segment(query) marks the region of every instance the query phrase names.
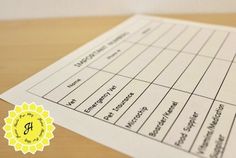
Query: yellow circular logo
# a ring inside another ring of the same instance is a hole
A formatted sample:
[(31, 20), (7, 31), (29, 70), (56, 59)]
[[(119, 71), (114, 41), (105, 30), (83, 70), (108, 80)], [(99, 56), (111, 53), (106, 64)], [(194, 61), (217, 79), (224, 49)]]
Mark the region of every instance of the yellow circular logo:
[(49, 145), (49, 141), (54, 137), (53, 135), (53, 131), (55, 128), (53, 124), (53, 119), (49, 116), (49, 112), (45, 110), (44, 110), (42, 106), (37, 106), (36, 104), (32, 103), (30, 104), (24, 103), (21, 105), (16, 105), (14, 109), (14, 110), (9, 111), (9, 114), (7, 118), (5, 118), (5, 124), (3, 128), (5, 132), (5, 133), (4, 137), (8, 139), (8, 144), (14, 147), (16, 151), (21, 151), (25, 154), (29, 152), (33, 154), (37, 151), (43, 151), (44, 146), (45, 146)]

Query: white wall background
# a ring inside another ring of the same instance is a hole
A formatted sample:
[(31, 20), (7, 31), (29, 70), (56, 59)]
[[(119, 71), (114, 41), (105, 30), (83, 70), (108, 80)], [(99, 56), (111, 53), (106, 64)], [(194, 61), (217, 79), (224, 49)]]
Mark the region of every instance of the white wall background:
[(0, 0), (0, 20), (13, 19), (37, 18), (58, 17), (78, 16), (111, 15), (131, 14), (138, 13), (213, 13), (232, 12), (236, 12), (236, 0)]

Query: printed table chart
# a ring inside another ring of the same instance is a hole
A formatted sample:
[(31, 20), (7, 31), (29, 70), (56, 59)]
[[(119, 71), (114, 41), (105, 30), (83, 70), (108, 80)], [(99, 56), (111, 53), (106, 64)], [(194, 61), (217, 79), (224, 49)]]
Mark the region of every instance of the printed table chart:
[(192, 154), (202, 157), (222, 157), (235, 122), (236, 104), (236, 90), (234, 87), (236, 84), (236, 46), (235, 48), (236, 35), (235, 31), (227, 31), (217, 28), (199, 25), (193, 23), (177, 22), (169, 20), (146, 18), (134, 20), (118, 31), (113, 31), (114, 33), (110, 38), (102, 42), (94, 48), (77, 59), (72, 61), (57, 71), (28, 89), (27, 91), (32, 94), (57, 104), (94, 118), (123, 129)]

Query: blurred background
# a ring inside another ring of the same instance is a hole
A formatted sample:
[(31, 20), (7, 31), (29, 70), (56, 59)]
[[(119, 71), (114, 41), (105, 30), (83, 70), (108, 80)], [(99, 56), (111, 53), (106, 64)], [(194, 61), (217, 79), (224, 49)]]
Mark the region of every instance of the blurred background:
[(89, 16), (96, 16), (119, 15), (129, 15), (137, 13), (159, 13), (164, 14), (166, 13), (171, 14), (176, 13), (180, 14), (187, 13), (236, 13), (236, 0), (0, 0), (0, 20), (30, 19), (39, 18), (66, 17)]

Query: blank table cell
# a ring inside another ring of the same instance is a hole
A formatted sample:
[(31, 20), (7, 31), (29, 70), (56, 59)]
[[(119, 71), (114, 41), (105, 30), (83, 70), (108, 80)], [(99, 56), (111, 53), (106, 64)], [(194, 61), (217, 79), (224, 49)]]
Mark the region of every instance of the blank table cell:
[(209, 29), (202, 29), (190, 42), (183, 50), (183, 52), (189, 52), (194, 54), (198, 53), (198, 52), (201, 48), (206, 43), (208, 39), (211, 35), (213, 31)]
[(153, 43), (157, 40), (164, 35), (172, 28), (173, 24), (165, 23), (163, 24), (162, 24), (149, 34), (146, 37), (139, 41), (139, 43), (147, 45), (149, 45)]
[(231, 61), (235, 55), (236, 51), (236, 43), (235, 45), (236, 38), (236, 34), (235, 32), (231, 32), (228, 36), (228, 37), (220, 50), (216, 57), (217, 58), (223, 59)]
[(136, 75), (150, 63), (153, 59), (154, 58), (159, 55), (162, 50), (163, 49), (153, 47), (149, 47), (148, 49), (132, 62), (120, 72), (118, 73), (125, 76), (134, 77)]
[(221, 88), (217, 97), (217, 100), (219, 100), (234, 104), (236, 103), (236, 88), (235, 86), (231, 86), (236, 84), (236, 63), (233, 63), (229, 71)]
[(222, 83), (225, 76), (230, 65), (230, 62), (226, 61), (218, 60), (214, 60), (209, 68), (201, 81), (196, 89), (194, 93), (197, 94), (207, 97), (215, 99), (213, 98), (216, 96), (217, 92), (220, 87), (221, 83)]
[(178, 55), (170, 65), (166, 68), (164, 72), (160, 74), (160, 75), (154, 82), (154, 83), (170, 87), (175, 83), (184, 71), (188, 64), (190, 64), (191, 60), (195, 57), (194, 56), (193, 54), (186, 54), (182, 53)]
[(191, 64), (186, 70), (174, 86), (174, 88), (189, 92), (191, 93), (197, 85), (201, 78), (203, 77), (204, 73), (209, 65), (212, 59), (207, 58), (199, 56), (194, 59), (194, 60)]
[(172, 41), (187, 28), (186, 27), (185, 25), (179, 25), (181, 24), (177, 25), (176, 25), (169, 31), (163, 36), (159, 39), (153, 44), (155, 46), (164, 48), (164, 47), (168, 46), (169, 42), (170, 44), (171, 42)]
[(224, 41), (227, 36), (227, 32), (221, 31), (217, 31), (213, 33), (213, 34), (206, 44), (202, 49), (199, 54), (202, 55), (212, 57), (216, 56), (215, 55), (218, 51), (221, 46), (221, 45)]
[(199, 30), (199, 28), (195, 27), (189, 27), (169, 46), (167, 47), (170, 49), (179, 50), (179, 51), (183, 49), (186, 44), (196, 35)]
[(160, 55), (155, 58), (139, 75), (135, 78), (142, 80), (150, 82), (154, 80), (169, 64), (172, 60), (173, 59), (174, 59), (178, 52), (169, 50), (164, 50), (164, 51), (160, 53)]

